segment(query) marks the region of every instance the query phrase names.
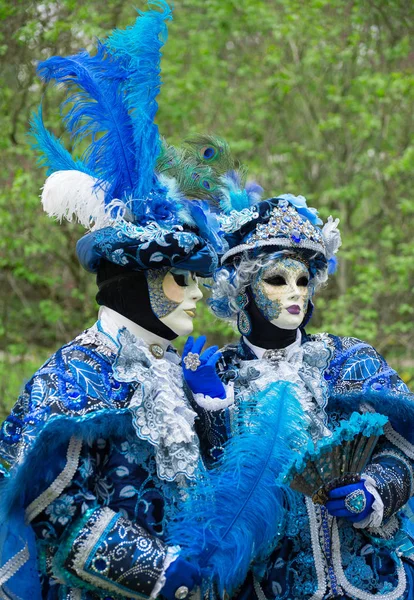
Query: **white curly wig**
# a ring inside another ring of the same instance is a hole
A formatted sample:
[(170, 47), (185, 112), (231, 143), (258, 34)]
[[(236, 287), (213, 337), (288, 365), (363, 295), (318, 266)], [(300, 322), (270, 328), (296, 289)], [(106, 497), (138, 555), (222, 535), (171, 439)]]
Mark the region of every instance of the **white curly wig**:
[(271, 254), (263, 252), (254, 258), (245, 253), (237, 263), (227, 266), (223, 266), (216, 271), (212, 288), (212, 295), (208, 302), (211, 309), (216, 316), (227, 321), (236, 327), (237, 316), (240, 311), (240, 307), (237, 302), (238, 297), (253, 281), (257, 273), (278, 259), (288, 257), (299, 260), (305, 260), (310, 272), (311, 278), (310, 283), (312, 295), (325, 284), (328, 278), (328, 266), (326, 261), (320, 259), (320, 255), (299, 253), (295, 253), (290, 250), (283, 250)]

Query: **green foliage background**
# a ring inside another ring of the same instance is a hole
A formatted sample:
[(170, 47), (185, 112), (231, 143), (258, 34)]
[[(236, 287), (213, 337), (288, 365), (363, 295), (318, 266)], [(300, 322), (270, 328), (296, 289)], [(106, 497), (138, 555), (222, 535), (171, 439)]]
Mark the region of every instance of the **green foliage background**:
[[(211, 131), (226, 138), (239, 159), (249, 166), (251, 176), (261, 182), (268, 195), (286, 192), (305, 195), (325, 218), (330, 214), (340, 217), (343, 236), (339, 270), (318, 298), (312, 329), (360, 337), (375, 345), (409, 382), (413, 368), (414, 257), (413, 225), (414, 201), (412, 197), (414, 156), (413, 130), (414, 66), (414, 3), (407, 0), (175, 0), (175, 17), (163, 58), (163, 86), (159, 101), (158, 123), (161, 131), (172, 144), (195, 132)], [(44, 0), (40, 2), (0, 0), (0, 414), (11, 406), (23, 382), (51, 352), (95, 320), (94, 279), (82, 271), (76, 260), (75, 243), (82, 232), (77, 226), (55, 223), (42, 214), (38, 195), (45, 175), (38, 168), (26, 134), (30, 117), (42, 98), (47, 122), (58, 133), (62, 133), (58, 108), (60, 90), (44, 90), (35, 73), (36, 61), (54, 54), (72, 54), (82, 47), (92, 49), (94, 36), (105, 36), (112, 28), (129, 24), (135, 17), (133, 5), (127, 0)], [(235, 334), (201, 308), (196, 331), (208, 333), (210, 343), (222, 344)]]

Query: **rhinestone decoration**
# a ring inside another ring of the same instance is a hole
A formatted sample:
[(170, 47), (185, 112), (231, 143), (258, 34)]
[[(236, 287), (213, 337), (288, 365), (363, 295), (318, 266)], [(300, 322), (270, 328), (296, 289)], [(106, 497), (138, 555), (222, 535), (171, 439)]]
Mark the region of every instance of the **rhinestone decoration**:
[(282, 349), (270, 349), (265, 351), (262, 358), (273, 364), (285, 359), (286, 357), (286, 350)]
[(324, 247), (323, 233), (308, 220), (300, 216), (292, 206), (286, 200), (280, 200), (278, 206), (273, 209), (267, 223), (259, 223), (252, 237), (250, 238), (249, 243), (255, 243), (272, 238), (279, 237), (288, 238), (293, 245), (299, 245), (305, 240), (320, 244)]
[(366, 505), (366, 498), (365, 494), (363, 490), (356, 490), (346, 495), (345, 500), (345, 507), (351, 512), (355, 514), (359, 514), (365, 509)]
[(237, 326), (239, 331), (242, 335), (246, 336), (250, 335), (251, 331), (252, 328), (250, 319), (248, 313), (244, 310), (243, 309), (238, 313), (237, 320)]
[(183, 361), (187, 370), (196, 371), (198, 367), (199, 367), (201, 363), (199, 354), (195, 353), (189, 352)]
[(189, 593), (189, 589), (185, 586), (181, 586), (176, 590), (175, 594), (175, 598), (177, 598), (177, 600), (183, 600), (187, 597)]
[(159, 359), (163, 358), (164, 354), (164, 349), (159, 344), (155, 343), (154, 343), (149, 346), (149, 349), (152, 354), (155, 358)]

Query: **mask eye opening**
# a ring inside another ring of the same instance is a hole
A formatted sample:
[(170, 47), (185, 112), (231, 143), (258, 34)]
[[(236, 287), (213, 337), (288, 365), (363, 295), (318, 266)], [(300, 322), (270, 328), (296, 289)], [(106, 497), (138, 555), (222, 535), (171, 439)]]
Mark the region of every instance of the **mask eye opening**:
[(180, 273), (176, 273), (172, 271), (171, 270), (171, 275), (173, 276), (175, 283), (181, 287), (186, 287), (188, 286), (187, 279), (185, 275)]
[(282, 286), (287, 285), (286, 280), (282, 275), (273, 275), (269, 277), (264, 279), (265, 283), (267, 283), (273, 286)]
[(303, 275), (304, 276), (299, 277), (297, 281), (297, 286), (302, 287), (307, 287), (309, 284), (309, 279), (307, 276)]

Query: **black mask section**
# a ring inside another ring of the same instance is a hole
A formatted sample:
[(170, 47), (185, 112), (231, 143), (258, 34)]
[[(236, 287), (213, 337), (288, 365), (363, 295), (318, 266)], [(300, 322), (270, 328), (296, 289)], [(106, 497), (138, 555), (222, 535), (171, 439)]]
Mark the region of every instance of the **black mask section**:
[(245, 337), (254, 345), (266, 349), (281, 349), (286, 347), (295, 342), (297, 334), (297, 329), (291, 330), (282, 329), (274, 325), (264, 317), (258, 308), (253, 298), (250, 287), (246, 290), (249, 301), (248, 305), (243, 309), (248, 313), (251, 323), (251, 334)]
[(144, 271), (137, 271), (117, 265), (103, 259), (100, 263), (97, 274), (97, 284), (99, 289), (96, 300), (99, 305), (103, 305), (114, 310), (145, 329), (165, 339), (172, 340), (178, 337), (176, 333), (160, 321), (153, 312), (151, 307), (146, 277)]

